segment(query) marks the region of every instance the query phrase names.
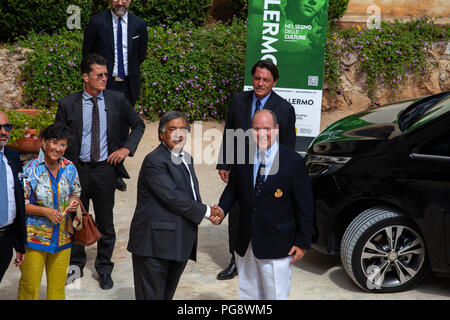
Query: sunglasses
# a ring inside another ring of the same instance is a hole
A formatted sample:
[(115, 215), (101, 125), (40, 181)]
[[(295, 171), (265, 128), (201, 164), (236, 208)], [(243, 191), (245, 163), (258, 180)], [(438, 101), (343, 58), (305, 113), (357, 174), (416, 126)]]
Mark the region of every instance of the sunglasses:
[(0, 124), (0, 131), (1, 131), (3, 127), (5, 130), (5, 131), (10, 132), (12, 130), (13, 126), (14, 125), (7, 123), (9, 124)]

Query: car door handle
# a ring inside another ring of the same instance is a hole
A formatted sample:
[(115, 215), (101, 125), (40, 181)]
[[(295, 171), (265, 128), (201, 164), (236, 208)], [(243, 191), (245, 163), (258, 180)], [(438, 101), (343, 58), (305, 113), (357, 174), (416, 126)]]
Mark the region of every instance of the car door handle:
[(427, 160), (445, 162), (450, 162), (450, 157), (434, 155), (423, 154), (411, 153), (410, 156), (410, 158), (420, 160)]

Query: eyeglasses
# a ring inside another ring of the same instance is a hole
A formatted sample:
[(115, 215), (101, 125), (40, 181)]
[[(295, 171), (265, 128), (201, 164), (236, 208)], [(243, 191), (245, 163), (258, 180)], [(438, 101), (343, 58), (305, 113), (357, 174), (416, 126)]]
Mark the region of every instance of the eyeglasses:
[(55, 140), (50, 140), (48, 141), (53, 147), (57, 148), (58, 146), (60, 149), (64, 149), (67, 148), (67, 143), (59, 143)]
[(0, 124), (0, 131), (1, 131), (3, 127), (5, 131), (10, 132), (12, 130), (13, 126), (13, 125), (8, 123), (6, 124)]
[(117, 3), (118, 2), (126, 3), (130, 0), (113, 0), (113, 2)]
[(109, 77), (109, 73), (99, 73), (101, 74), (96, 74), (96, 76), (98, 79), (102, 79), (104, 76), (107, 80)]

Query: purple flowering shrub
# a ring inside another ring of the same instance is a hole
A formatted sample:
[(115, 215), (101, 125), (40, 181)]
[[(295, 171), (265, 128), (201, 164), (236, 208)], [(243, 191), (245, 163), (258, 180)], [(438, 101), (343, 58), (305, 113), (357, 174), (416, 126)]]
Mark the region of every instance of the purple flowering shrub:
[(220, 23), (216, 23), (205, 27), (196, 27), (191, 24), (175, 24), (171, 27), (161, 25), (149, 30), (149, 45), (148, 56), (141, 68), (142, 87), (140, 100), (137, 107), (138, 112), (148, 118), (155, 119), (170, 110), (177, 110), (183, 112), (190, 120), (221, 119), (225, 117), (228, 105), (233, 94), (243, 89), (243, 83), (245, 63), (246, 27), (244, 23), (236, 21), (228, 26)]

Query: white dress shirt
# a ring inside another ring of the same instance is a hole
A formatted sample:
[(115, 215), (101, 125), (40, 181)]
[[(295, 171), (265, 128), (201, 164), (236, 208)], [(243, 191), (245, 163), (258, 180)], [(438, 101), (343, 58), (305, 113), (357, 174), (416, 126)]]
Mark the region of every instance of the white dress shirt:
[[(194, 197), (197, 202), (197, 197), (195, 189), (193, 180), (192, 175), (190, 171), (189, 167), (184, 156), (184, 151), (179, 152), (181, 153), (176, 153), (168, 148), (163, 142), (164, 147), (165, 146), (166, 146), (174, 157), (176, 158), (174, 159), (180, 159), (181, 157), (183, 163), (187, 169), (189, 173), (190, 178), (191, 186), (194, 196)], [(206, 212), (204, 217), (205, 219), (209, 219), (210, 215), (210, 206), (206, 205)]]
[(14, 193), (15, 189), (14, 182), (14, 178), (11, 167), (10, 166), (6, 157), (3, 152), (4, 152), (4, 148), (3, 147), (0, 151), (2, 152), (3, 156), (1, 160), (3, 161), (6, 167), (7, 182), (8, 202), (8, 219), (5, 225), (0, 225), (0, 227), (4, 227), (9, 225), (13, 223), (16, 216), (16, 212), (15, 195)]

